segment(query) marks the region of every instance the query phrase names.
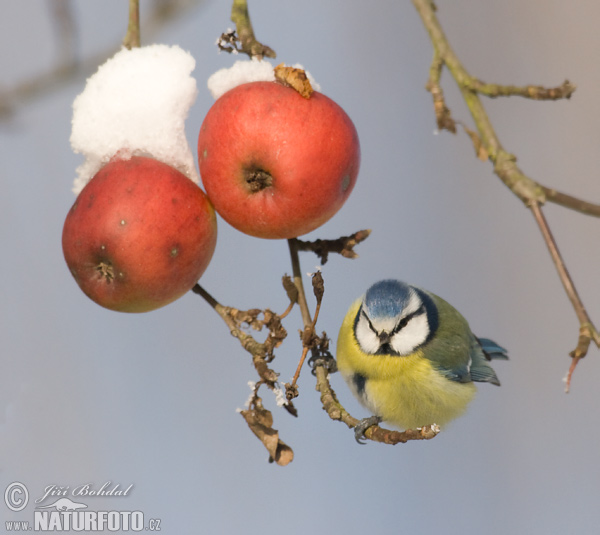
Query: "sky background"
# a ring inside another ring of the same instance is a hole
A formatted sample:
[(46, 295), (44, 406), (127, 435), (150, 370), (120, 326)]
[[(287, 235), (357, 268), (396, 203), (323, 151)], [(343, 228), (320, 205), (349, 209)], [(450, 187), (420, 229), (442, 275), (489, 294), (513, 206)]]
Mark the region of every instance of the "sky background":
[[(301, 378), (297, 420), (280, 410), (266, 391), (263, 396), (283, 440), (295, 449), (295, 460), (285, 468), (267, 463), (267, 454), (236, 412), (249, 397), (248, 381), (256, 379), (249, 357), (211, 308), (191, 293), (161, 310), (136, 316), (104, 310), (85, 297), (68, 272), (61, 250), (62, 224), (74, 198), (71, 187), (80, 158), (69, 146), (71, 103), (95, 68), (46, 87), (33, 98), (13, 98), (0, 123), (0, 371), (0, 492), (17, 480), (29, 488), (30, 504), (17, 514), (0, 502), (0, 520), (32, 520), (35, 500), (48, 485), (135, 485), (127, 497), (81, 499), (92, 510), (141, 510), (147, 518), (161, 518), (162, 533), (177, 535), (205, 533), (356, 533), (393, 531), (471, 535), (597, 533), (600, 516), (600, 414), (598, 410), (599, 354), (595, 347), (577, 369), (569, 396), (563, 383), (579, 328), (531, 214), (493, 175), (490, 164), (477, 160), (467, 135), (436, 134), (430, 94), (424, 90), (433, 48), (411, 2), (252, 0), (249, 7), (257, 36), (277, 51), (279, 61), (303, 64), (353, 119), (361, 139), (362, 165), (355, 190), (339, 214), (308, 237), (333, 238), (367, 227), (374, 230), (353, 261), (332, 256), (323, 269), (326, 292), (318, 326), (334, 340), (348, 305), (378, 279), (395, 276), (446, 297), (468, 319), (475, 334), (490, 337), (509, 349), (511, 360), (494, 364), (503, 386), (482, 385), (467, 413), (433, 440), (394, 446), (356, 444), (352, 431), (325, 416), (307, 368)], [(517, 154), (522, 169), (541, 183), (595, 202), (600, 201), (597, 165), (600, 71), (599, 3), (588, 0), (438, 1), (438, 15), (452, 45), (468, 70), (482, 80), (501, 83), (559, 85), (566, 77), (579, 87), (570, 101), (549, 103), (512, 98), (484, 102), (505, 148)], [(282, 312), (287, 303), (279, 278), (291, 270), (286, 242), (247, 238), (220, 220), (217, 251), (201, 282), (222, 303), (240, 308), (266, 307)], [(142, 1), (142, 43), (177, 44), (195, 56), (199, 95), (185, 126), (193, 148), (200, 125), (213, 100), (205, 86), (208, 76), (236, 59), (215, 49), (216, 37), (229, 27), (230, 1), (192, 2), (179, 18), (145, 32), (144, 19), (152, 4)], [(49, 3), (36, 0), (3, 1), (0, 28), (1, 89), (7, 90), (54, 68), (62, 53)], [(598, 221), (549, 204), (545, 212), (592, 320), (600, 321)], [(84, 64), (108, 57), (121, 41), (127, 24), (127, 2), (71, 1), (77, 32), (75, 52)], [(302, 349), (296, 334), (302, 321), (297, 311), (284, 321), (289, 334), (274, 363), (284, 383), (292, 376)], [(454, 118), (472, 123), (447, 72), (443, 84)], [(331, 381), (342, 402), (357, 417), (366, 416), (336, 374)], [(301, 258), (303, 272), (313, 272), (319, 260), (305, 252)]]

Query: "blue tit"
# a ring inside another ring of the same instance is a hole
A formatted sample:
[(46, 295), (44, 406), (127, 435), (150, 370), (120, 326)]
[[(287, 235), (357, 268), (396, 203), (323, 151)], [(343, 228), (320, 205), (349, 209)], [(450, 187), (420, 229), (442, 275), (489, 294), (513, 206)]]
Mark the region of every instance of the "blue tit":
[(475, 394), (474, 381), (491, 383), (499, 386), (500, 382), (488, 361), (494, 358), (507, 359), (506, 350), (490, 340), (476, 337), (463, 316), (447, 302), (432, 293), (396, 280), (383, 280), (370, 287), (365, 295), (352, 304), (345, 317), (339, 333), (337, 345), (337, 367), (354, 394), (364, 407), (381, 420), (403, 429), (416, 428), (433, 424), (443, 426), (463, 413)]

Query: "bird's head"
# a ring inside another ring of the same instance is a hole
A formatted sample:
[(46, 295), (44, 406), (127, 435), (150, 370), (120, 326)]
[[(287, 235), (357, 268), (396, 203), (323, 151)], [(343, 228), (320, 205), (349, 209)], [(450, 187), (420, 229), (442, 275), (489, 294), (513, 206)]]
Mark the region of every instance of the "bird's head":
[(437, 310), (431, 297), (421, 290), (412, 286), (396, 280), (383, 280), (372, 285), (365, 295), (355, 319), (354, 330), (357, 342), (365, 353), (372, 354), (388, 354), (404, 356), (411, 354), (428, 340), (437, 326)]

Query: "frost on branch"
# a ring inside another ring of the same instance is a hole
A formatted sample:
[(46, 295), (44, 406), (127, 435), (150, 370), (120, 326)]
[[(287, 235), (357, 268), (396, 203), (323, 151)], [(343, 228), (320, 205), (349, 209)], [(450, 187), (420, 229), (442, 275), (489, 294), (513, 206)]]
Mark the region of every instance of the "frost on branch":
[(184, 122), (197, 95), (196, 80), (190, 75), (195, 67), (194, 58), (179, 47), (157, 44), (129, 50), (124, 48), (99, 67), (98, 71), (88, 79), (84, 91), (76, 97), (73, 106), (71, 145), (74, 152), (84, 154), (85, 162), (78, 167), (73, 190), (77, 195), (99, 169), (118, 152), (122, 158), (133, 155), (149, 155), (177, 169), (195, 182), (199, 182), (193, 154), (185, 137)]

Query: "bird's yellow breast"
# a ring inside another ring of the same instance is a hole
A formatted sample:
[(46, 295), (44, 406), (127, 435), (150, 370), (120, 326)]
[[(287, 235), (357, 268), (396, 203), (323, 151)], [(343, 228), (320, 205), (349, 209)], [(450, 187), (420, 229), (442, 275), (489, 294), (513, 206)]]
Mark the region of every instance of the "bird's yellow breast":
[(355, 339), (353, 326), (356, 315), (360, 307), (360, 300), (352, 305), (345, 318), (338, 336), (337, 349), (337, 361), (339, 370), (359, 400), (367, 409), (387, 422), (404, 429), (420, 427), (435, 423), (442, 426), (462, 414), (475, 394), (475, 386), (471, 383), (460, 383), (449, 379), (437, 371), (430, 360), (424, 357), (421, 350), (407, 356), (373, 355), (363, 352)]

